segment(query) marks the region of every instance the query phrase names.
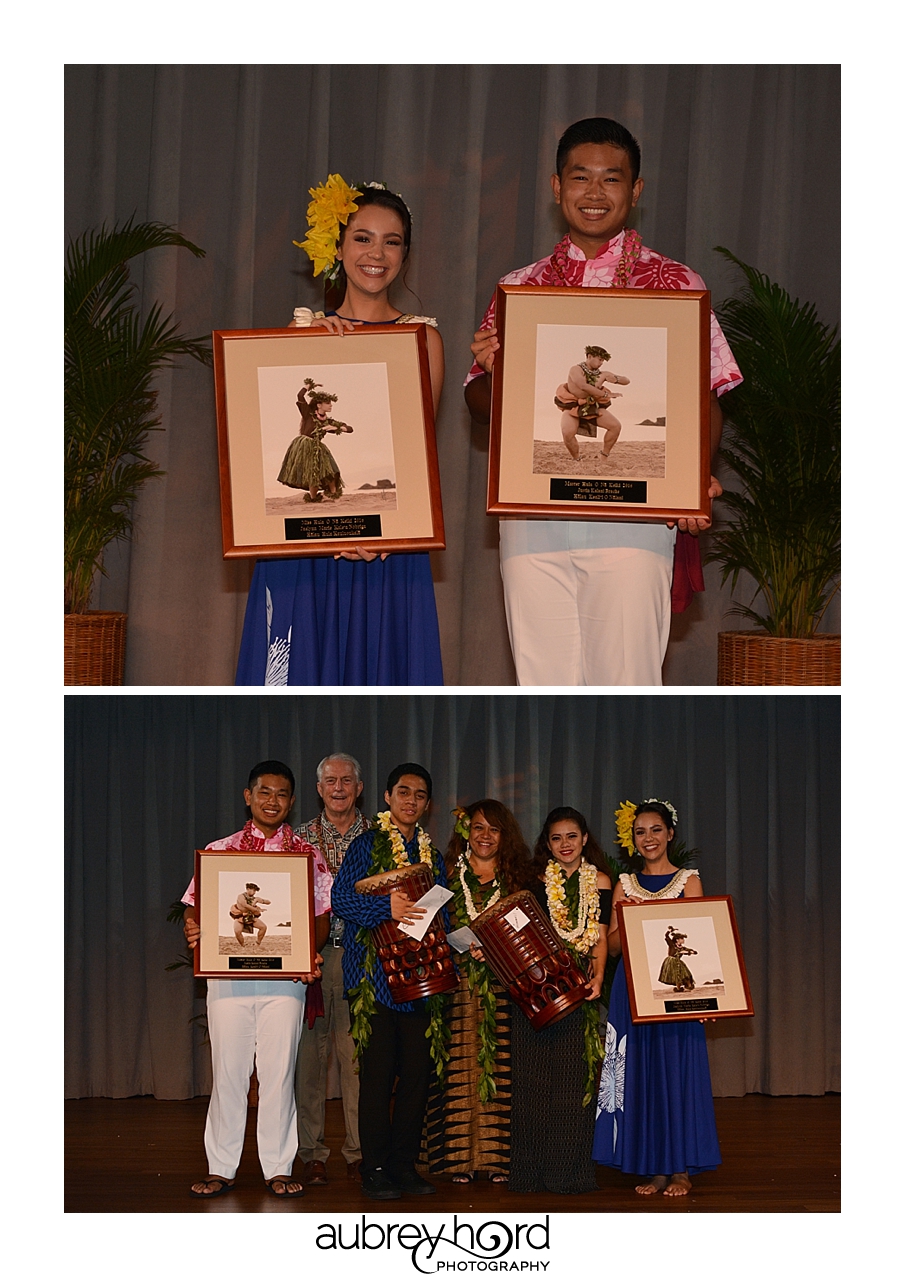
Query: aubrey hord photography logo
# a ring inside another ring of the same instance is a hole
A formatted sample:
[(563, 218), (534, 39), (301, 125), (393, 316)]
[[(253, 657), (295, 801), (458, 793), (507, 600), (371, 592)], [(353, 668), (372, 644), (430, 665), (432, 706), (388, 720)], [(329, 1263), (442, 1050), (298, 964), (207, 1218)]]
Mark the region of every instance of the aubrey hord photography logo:
[(547, 1273), (550, 1269), (550, 1237), (549, 1214), (541, 1221), (511, 1225), (498, 1220), (460, 1222), (455, 1214), (452, 1221), (433, 1226), (411, 1222), (386, 1224), (368, 1221), (364, 1215), (357, 1223), (345, 1222), (318, 1225), (315, 1243), (319, 1249), (329, 1251), (391, 1251), (398, 1248), (409, 1251), (414, 1269), (422, 1274), (478, 1273), (482, 1272)]

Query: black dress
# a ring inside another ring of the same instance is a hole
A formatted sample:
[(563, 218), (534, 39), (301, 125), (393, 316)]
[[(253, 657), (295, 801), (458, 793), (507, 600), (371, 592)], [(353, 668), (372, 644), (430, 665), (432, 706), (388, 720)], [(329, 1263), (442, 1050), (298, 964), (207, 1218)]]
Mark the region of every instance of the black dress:
[[(584, 1013), (580, 1006), (562, 1020), (537, 1032), (519, 1008), (513, 1003), (511, 1014), (511, 1063), (512, 1069), (510, 1191), (575, 1194), (593, 1191), (598, 1187), (591, 1157), (595, 1120), (595, 1104), (582, 1105), (586, 1085), (586, 1066), (584, 1052)], [(600, 892), (600, 926), (604, 932), (609, 918), (612, 893), (608, 890)], [(544, 911), (548, 913), (544, 885), (530, 887)]]

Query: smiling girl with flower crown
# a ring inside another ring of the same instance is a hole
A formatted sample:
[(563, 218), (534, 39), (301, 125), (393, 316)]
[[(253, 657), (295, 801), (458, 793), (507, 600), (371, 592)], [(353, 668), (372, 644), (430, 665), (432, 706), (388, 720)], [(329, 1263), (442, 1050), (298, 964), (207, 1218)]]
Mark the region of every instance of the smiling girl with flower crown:
[[(599, 1091), (593, 1153), (595, 1161), (644, 1178), (635, 1191), (643, 1195), (685, 1196), (691, 1191), (691, 1175), (717, 1167), (721, 1160), (715, 1122), (704, 1026), (696, 1021), (632, 1023), (624, 965), (620, 962), (613, 982), (606, 1033), (605, 1056)], [(701, 897), (704, 893), (697, 869), (679, 868), (669, 859), (678, 817), (672, 803), (651, 798), (639, 804), (622, 803), (616, 813), (617, 839), (628, 853), (631, 872), (621, 874), (613, 896), (614, 904), (639, 905), (655, 900)], [(620, 957), (622, 948), (615, 909), (608, 936), (610, 954)]]
[[(435, 685), (443, 683), (438, 625), (428, 553), (380, 555), (361, 548), (338, 556), (258, 561), (248, 598), (236, 683), (242, 685)], [(433, 404), (436, 415), (444, 378), (443, 344), (434, 318), (402, 313), (390, 300), (390, 289), (407, 261), (411, 245), (411, 215), (403, 199), (378, 182), (349, 186), (339, 174), (331, 174), (324, 184), (310, 190), (307, 239), (297, 243), (313, 261), (316, 275), (322, 273), (343, 296), (336, 310), (325, 313), (297, 307), (291, 326), (322, 328), (338, 337), (378, 324), (425, 323)]]

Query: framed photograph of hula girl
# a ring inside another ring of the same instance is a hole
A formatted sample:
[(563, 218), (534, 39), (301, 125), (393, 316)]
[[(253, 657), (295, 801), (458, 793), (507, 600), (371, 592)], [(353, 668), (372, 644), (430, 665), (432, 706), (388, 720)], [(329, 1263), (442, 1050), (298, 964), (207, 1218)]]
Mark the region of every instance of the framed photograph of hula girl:
[(424, 324), (374, 325), (340, 337), (316, 328), (216, 331), (213, 340), (218, 429), (223, 552), (225, 558), (329, 555), (357, 547), (379, 552), (445, 549), (439, 475)]
[(500, 285), (495, 298), (500, 344), (493, 370), (487, 513), (531, 518), (569, 518), (656, 522), (710, 516), (710, 292)]
[(633, 1023), (748, 1016), (754, 1014), (731, 896), (718, 896), (675, 900), (650, 901), (638, 906), (619, 902), (616, 908)]
[(289, 853), (268, 854), (234, 850), (197, 850), (195, 856), (196, 911), (201, 934), (194, 951), (194, 975), (201, 978), (260, 979), (292, 979), (316, 971), (312, 856)]

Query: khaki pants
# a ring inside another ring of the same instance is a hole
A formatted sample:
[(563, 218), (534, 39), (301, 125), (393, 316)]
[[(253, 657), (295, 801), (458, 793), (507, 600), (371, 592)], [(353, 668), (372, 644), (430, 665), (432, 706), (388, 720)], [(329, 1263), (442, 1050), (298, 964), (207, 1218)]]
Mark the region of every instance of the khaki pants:
[(299, 1047), (296, 1074), (296, 1091), (299, 1146), (299, 1158), (303, 1161), (327, 1161), (329, 1154), (324, 1138), (328, 1056), (332, 1036), (340, 1072), (343, 1109), (346, 1135), (342, 1150), (343, 1157), (349, 1163), (360, 1161), (358, 1125), (359, 1080), (354, 1059), (354, 1045), (351, 1035), (348, 1003), (344, 997), (342, 970), (342, 950), (328, 942), (323, 951), (322, 983), (325, 1015), (316, 1019), (313, 1030), (304, 1025)]

